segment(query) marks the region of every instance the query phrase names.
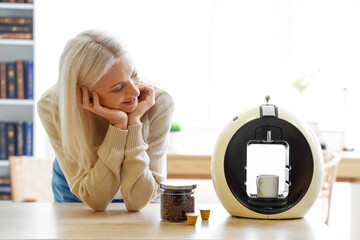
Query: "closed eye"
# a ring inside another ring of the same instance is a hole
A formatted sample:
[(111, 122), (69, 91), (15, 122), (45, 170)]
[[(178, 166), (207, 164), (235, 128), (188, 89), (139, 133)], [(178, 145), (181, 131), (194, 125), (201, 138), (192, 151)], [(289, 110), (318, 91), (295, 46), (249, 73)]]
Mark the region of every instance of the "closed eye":
[(115, 84), (111, 87), (111, 92), (118, 92), (122, 90), (124, 88), (125, 84), (121, 82), (119, 82)]
[(120, 87), (117, 88), (112, 91), (114, 92), (119, 92), (124, 88), (124, 84), (121, 84)]

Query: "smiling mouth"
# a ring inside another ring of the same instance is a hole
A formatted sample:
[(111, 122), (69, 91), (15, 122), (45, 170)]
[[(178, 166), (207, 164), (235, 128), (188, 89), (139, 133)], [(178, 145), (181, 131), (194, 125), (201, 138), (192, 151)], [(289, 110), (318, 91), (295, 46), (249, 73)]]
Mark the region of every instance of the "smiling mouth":
[(135, 102), (136, 104), (137, 98), (133, 98), (132, 100), (125, 102), (123, 102), (123, 104), (130, 105), (134, 104)]

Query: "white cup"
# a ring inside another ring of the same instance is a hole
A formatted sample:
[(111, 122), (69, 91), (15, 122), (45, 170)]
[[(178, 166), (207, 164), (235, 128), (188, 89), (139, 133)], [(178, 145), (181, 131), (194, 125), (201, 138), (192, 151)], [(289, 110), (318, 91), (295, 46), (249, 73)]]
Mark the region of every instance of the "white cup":
[(279, 176), (275, 175), (258, 175), (256, 180), (257, 190), (257, 196), (260, 198), (277, 198), (278, 196), (278, 190), (279, 180)]

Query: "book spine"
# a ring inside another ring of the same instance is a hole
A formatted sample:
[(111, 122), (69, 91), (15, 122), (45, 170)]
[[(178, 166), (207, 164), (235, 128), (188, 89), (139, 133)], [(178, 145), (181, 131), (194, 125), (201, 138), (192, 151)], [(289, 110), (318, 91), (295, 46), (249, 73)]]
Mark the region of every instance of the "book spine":
[(23, 133), (24, 139), (24, 155), (28, 156), (32, 156), (33, 154), (33, 123), (31, 122), (24, 122), (23, 125), (24, 135)]
[(0, 194), (10, 194), (11, 192), (11, 185), (9, 184), (0, 184)]
[(16, 156), (20, 156), (24, 155), (24, 138), (23, 123), (21, 122), (17, 122), (16, 125), (16, 149), (15, 154)]
[(15, 99), (17, 98), (16, 81), (16, 74), (15, 70), (16, 68), (15, 63), (7, 63), (7, 97), (11, 99)]
[(4, 3), (21, 3), (30, 4), (28, 3), (32, 4), (33, 2), (33, 0), (0, 0), (0, 4), (1, 2)]
[(10, 177), (0, 177), (0, 184), (11, 184), (11, 180)]
[(10, 24), (0, 24), (0, 33), (31, 33), (33, 32), (33, 28), (32, 25), (28, 25)]
[(0, 159), (3, 160), (7, 159), (8, 158), (8, 154), (7, 137), (7, 123), (5, 122), (0, 122)]
[(0, 24), (19, 24), (29, 25), (33, 24), (33, 22), (32, 18), (18, 17), (0, 17)]
[(17, 98), (20, 99), (25, 99), (25, 91), (24, 74), (24, 61), (20, 60), (19, 60), (17, 61), (16, 62), (16, 70), (17, 88)]
[(15, 134), (16, 124), (15, 122), (8, 122), (7, 125), (7, 136), (8, 152), (8, 156), (13, 156), (15, 155), (16, 143), (16, 138)]
[(33, 61), (25, 61), (25, 95), (26, 99), (33, 99)]
[(33, 39), (33, 33), (0, 33), (0, 39)]
[(7, 78), (6, 80), (7, 72), (6, 63), (1, 61), (0, 66), (0, 98), (5, 99), (7, 98)]
[(0, 200), (11, 200), (11, 194), (0, 194)]

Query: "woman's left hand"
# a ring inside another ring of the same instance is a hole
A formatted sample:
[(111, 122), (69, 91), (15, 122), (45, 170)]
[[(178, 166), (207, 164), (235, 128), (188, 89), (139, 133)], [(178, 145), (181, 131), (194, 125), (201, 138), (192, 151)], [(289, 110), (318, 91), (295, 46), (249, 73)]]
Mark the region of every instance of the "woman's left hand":
[(149, 84), (144, 82), (140, 82), (138, 86), (139, 90), (140, 90), (140, 94), (138, 98), (138, 105), (136, 109), (132, 112), (128, 114), (128, 125), (140, 124), (141, 123), (140, 119), (155, 103), (155, 91), (153, 87)]

